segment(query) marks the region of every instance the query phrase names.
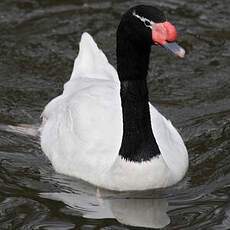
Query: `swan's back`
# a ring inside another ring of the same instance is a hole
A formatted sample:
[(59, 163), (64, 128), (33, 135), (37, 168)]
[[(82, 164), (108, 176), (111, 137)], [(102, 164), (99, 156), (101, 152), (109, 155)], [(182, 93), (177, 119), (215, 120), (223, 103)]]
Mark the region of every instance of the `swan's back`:
[[(87, 180), (88, 177), (92, 176), (92, 169), (99, 175), (104, 171), (109, 169), (117, 156), (119, 151), (122, 135), (122, 116), (121, 105), (119, 94), (120, 88), (116, 71), (109, 63), (102, 51), (98, 49), (97, 45), (89, 34), (83, 33), (80, 44), (79, 55), (75, 60), (72, 74), (70, 79), (64, 86), (63, 94), (52, 100), (45, 108), (43, 112), (43, 123), (41, 129), (41, 145), (43, 150), (50, 160), (57, 171), (70, 175), (74, 175)], [(97, 170), (94, 169), (97, 164)], [(94, 174), (95, 179), (98, 176)]]

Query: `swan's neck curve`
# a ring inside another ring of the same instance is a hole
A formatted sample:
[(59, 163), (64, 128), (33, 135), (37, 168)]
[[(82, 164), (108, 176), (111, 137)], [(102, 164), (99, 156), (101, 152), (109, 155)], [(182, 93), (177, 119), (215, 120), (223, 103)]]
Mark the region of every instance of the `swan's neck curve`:
[(155, 156), (159, 155), (160, 151), (152, 131), (149, 107), (149, 99), (146, 79), (148, 70), (149, 58), (151, 46), (147, 45), (133, 43), (129, 40), (122, 37), (121, 31), (118, 31), (117, 36), (117, 65), (118, 73), (121, 85), (120, 93), (121, 99), (123, 119), (123, 134), (121, 147), (119, 153), (119, 155), (127, 160), (140, 162), (150, 160)]

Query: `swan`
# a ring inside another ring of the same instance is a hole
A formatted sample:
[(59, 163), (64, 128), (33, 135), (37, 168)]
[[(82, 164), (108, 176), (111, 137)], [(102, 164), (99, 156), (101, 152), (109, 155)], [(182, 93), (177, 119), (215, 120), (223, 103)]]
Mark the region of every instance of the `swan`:
[(65, 83), (63, 93), (49, 102), (42, 113), (42, 122), (40, 130), (40, 138), (42, 150), (48, 158), (57, 172), (82, 179), (96, 186), (111, 190), (123, 191), (155, 189), (173, 185), (183, 178), (188, 168), (188, 154), (184, 143), (179, 133), (167, 119), (159, 113), (157, 109), (149, 103), (147, 84), (146, 80), (148, 69), (151, 46), (162, 46), (181, 58), (185, 55), (185, 50), (176, 43), (176, 27), (167, 20), (162, 11), (152, 6), (138, 5), (128, 10), (123, 16), (117, 30), (117, 71), (108, 61), (91, 36), (86, 32), (82, 34), (79, 46), (79, 53), (74, 62), (73, 70), (69, 81)]

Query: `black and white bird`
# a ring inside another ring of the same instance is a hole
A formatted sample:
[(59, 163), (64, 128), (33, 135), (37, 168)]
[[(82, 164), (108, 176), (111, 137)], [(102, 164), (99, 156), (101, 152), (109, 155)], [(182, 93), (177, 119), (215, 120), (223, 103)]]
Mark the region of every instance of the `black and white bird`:
[(129, 190), (144, 190), (170, 186), (181, 180), (184, 176), (188, 168), (188, 154), (184, 143), (180, 135), (170, 122), (163, 116), (149, 102), (147, 84), (146, 80), (148, 69), (151, 46), (157, 45), (166, 48), (179, 57), (184, 57), (185, 51), (175, 42), (177, 36), (175, 26), (168, 21), (161, 10), (151, 6), (139, 5), (130, 9), (123, 15), (117, 31), (117, 71), (109, 63), (103, 52), (99, 49), (91, 36), (87, 33), (83, 33), (80, 43), (79, 53), (74, 63), (72, 74), (69, 81), (65, 84), (63, 93), (49, 102), (42, 113), (43, 121), (41, 127), (41, 146), (43, 151), (49, 159), (57, 172), (76, 177), (103, 188), (122, 191)]

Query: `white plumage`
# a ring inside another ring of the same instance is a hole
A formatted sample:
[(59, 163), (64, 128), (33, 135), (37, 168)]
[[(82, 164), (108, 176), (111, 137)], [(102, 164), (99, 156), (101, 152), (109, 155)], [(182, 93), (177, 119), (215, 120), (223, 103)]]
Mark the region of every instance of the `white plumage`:
[(153, 158), (149, 161), (137, 162), (133, 162), (122, 159), (118, 154), (121, 145), (123, 129), (121, 99), (120, 98), (120, 85), (117, 72), (108, 62), (107, 58), (97, 46), (93, 39), (88, 33), (84, 33), (81, 38), (79, 54), (74, 63), (73, 71), (70, 79), (64, 86), (63, 94), (53, 99), (46, 107), (42, 115), (43, 121), (41, 128), (41, 145), (42, 149), (49, 159), (57, 172), (83, 179), (97, 186), (113, 190), (143, 190), (169, 186), (177, 182), (182, 179), (188, 167), (188, 156), (187, 151), (182, 139), (176, 129), (172, 126), (171, 122), (167, 120), (149, 103), (150, 110), (152, 129), (161, 153), (161, 155)]

